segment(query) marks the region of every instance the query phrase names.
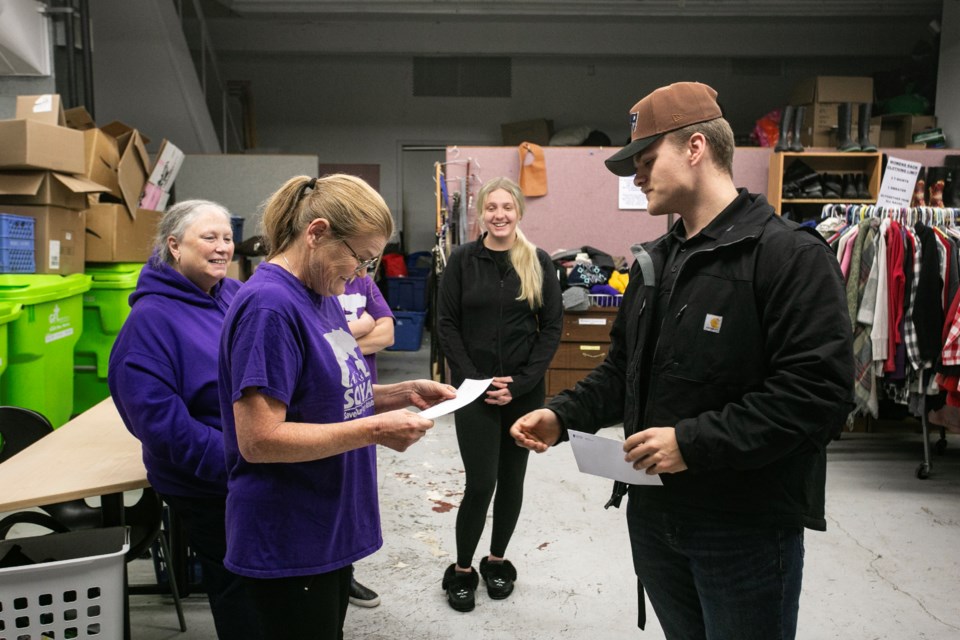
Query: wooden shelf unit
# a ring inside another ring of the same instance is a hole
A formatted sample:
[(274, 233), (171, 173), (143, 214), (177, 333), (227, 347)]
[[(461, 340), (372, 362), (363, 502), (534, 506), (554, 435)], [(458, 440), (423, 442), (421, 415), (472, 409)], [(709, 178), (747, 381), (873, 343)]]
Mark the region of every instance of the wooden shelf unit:
[[(806, 151), (802, 152), (773, 152), (770, 157), (768, 177), (767, 199), (779, 214), (783, 204), (799, 204), (820, 205), (840, 203), (848, 204), (874, 204), (878, 196), (881, 182), (882, 156), (881, 152), (835, 152)], [(798, 159), (820, 174), (863, 174), (867, 176), (867, 183), (870, 194), (870, 199), (819, 198), (813, 199), (807, 198), (791, 199), (783, 198), (783, 176), (787, 169)]]

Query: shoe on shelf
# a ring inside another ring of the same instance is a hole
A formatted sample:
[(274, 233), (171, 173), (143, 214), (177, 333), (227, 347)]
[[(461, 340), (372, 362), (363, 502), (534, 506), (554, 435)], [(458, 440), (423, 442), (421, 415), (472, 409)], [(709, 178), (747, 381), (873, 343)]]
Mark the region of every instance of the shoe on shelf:
[(446, 592), (449, 604), (455, 611), (466, 612), (472, 611), (475, 607), (475, 592), (479, 583), (479, 578), (477, 572), (471, 568), (469, 573), (456, 571), (456, 562), (446, 569), (441, 586)]
[(504, 599), (510, 596), (514, 588), (514, 583), (517, 578), (517, 573), (515, 568), (509, 560), (505, 560), (497, 562), (491, 561), (485, 557), (480, 561), (480, 573), (486, 583), (489, 597), (496, 600)]
[(367, 608), (372, 608), (380, 605), (380, 598), (378, 594), (352, 578), (349, 593), (349, 602), (354, 605)]

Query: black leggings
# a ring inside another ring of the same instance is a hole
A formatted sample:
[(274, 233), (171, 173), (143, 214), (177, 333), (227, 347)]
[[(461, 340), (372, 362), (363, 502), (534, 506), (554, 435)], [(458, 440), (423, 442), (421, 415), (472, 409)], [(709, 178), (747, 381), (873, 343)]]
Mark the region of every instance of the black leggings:
[(489, 505), (493, 498), (493, 520), (490, 554), (503, 558), (518, 521), (523, 499), (523, 486), (529, 451), (516, 444), (508, 430), (517, 419), (531, 411), (543, 406), (545, 387), (542, 380), (533, 390), (503, 406), (489, 405), (484, 402), (485, 394), (455, 414), (456, 431), (462, 460), (465, 468), (466, 483), (456, 522), (457, 564), (461, 567), (470, 567), (483, 530)]
[(278, 639), (343, 640), (343, 627), (347, 609), (352, 565), (319, 575), (271, 579), (246, 578), (262, 620), (265, 639)]

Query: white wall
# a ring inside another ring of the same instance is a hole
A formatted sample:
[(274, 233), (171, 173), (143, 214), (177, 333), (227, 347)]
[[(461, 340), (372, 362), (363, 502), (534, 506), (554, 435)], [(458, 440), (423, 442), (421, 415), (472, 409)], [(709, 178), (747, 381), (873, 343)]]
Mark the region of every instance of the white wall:
[(960, 148), (960, 0), (944, 0), (943, 10), (940, 54), (938, 76), (936, 108), (935, 112), (938, 119), (938, 124), (944, 131), (949, 145), (954, 148)]
[(90, 2), (94, 47), (93, 51), (94, 83), (97, 122), (102, 125), (116, 119), (135, 127), (153, 140), (148, 149), (156, 151), (162, 138), (168, 138), (186, 153), (214, 153), (220, 150), (215, 131), (173, 2), (169, 0), (95, 0)]

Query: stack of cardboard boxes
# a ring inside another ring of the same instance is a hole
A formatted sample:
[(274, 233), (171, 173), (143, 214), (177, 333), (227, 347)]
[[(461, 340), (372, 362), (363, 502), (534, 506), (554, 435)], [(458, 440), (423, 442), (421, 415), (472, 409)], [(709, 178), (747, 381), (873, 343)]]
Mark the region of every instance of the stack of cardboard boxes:
[[(58, 95), (19, 96), (15, 120), (0, 120), (0, 212), (29, 216), (35, 219), (35, 252), (36, 272), (65, 275), (83, 272), (86, 262), (145, 262), (149, 256), (157, 222), (169, 196), (169, 190), (183, 157), (175, 146), (165, 140), (152, 171), (145, 145), (148, 141), (134, 128), (116, 121), (98, 129), (84, 108), (63, 111)], [(148, 179), (156, 180), (151, 188)]]
[[(858, 103), (873, 103), (873, 79), (869, 77), (817, 76), (798, 83), (791, 93), (790, 104), (806, 107), (801, 132), (801, 143), (806, 147), (837, 148), (838, 108), (841, 103), (853, 103), (851, 135), (856, 138), (858, 130)], [(936, 117), (927, 115), (885, 114), (872, 117), (869, 132), (870, 140), (881, 148), (925, 148), (926, 144), (914, 144), (913, 134), (936, 127)]]

